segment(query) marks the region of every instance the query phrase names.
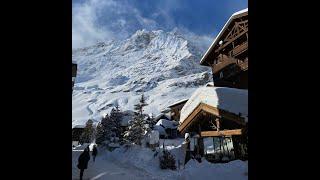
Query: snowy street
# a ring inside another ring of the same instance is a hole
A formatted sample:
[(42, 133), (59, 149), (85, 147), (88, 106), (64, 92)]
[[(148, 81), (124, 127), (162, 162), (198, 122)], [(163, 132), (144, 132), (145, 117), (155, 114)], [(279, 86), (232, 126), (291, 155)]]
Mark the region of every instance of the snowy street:
[[(138, 179), (154, 179), (154, 178), (142, 169), (135, 168), (134, 166), (126, 166), (122, 164), (118, 164), (114, 161), (106, 160), (108, 159), (103, 159), (101, 155), (97, 154), (99, 155), (96, 158), (96, 162), (93, 162), (92, 157), (91, 158), (88, 164), (88, 169), (85, 170), (83, 178), (86, 180), (101, 180), (106, 179), (110, 180), (129, 179), (135, 180)], [(82, 151), (73, 151), (73, 155), (72, 156), (73, 160), (72, 167), (72, 174), (73, 180), (79, 179), (79, 175), (80, 171), (77, 167), (77, 160)]]
[[(104, 150), (99, 150), (98, 156), (96, 158), (96, 162), (93, 163), (92, 156), (88, 164), (88, 169), (85, 170), (83, 178), (87, 180), (120, 180), (124, 179), (137, 180), (145, 180), (149, 179), (160, 180), (168, 180), (166, 179), (175, 180), (210, 179), (221, 180), (248, 180), (247, 171), (247, 163), (239, 160), (224, 164), (212, 164), (206, 161), (199, 163), (191, 159), (186, 165), (184, 170), (183, 168), (175, 171), (169, 170), (160, 170), (159, 165), (158, 156), (154, 157), (154, 152), (147, 148), (144, 148), (137, 146), (127, 150), (121, 148), (111, 152)], [(72, 152), (73, 159), (72, 164), (72, 176), (73, 180), (79, 179), (79, 175), (80, 171), (77, 167), (78, 156), (83, 152), (78, 148)], [(175, 157), (179, 159), (178, 155), (180, 150), (178, 146), (172, 145), (174, 146), (167, 146), (175, 156)]]

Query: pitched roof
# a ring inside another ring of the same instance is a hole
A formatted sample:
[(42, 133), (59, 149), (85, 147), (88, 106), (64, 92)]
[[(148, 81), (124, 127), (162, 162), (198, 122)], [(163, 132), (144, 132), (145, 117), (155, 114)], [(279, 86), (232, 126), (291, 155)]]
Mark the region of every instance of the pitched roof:
[(206, 87), (202, 87), (196, 90), (181, 110), (180, 119), (180, 123), (183, 123), (201, 104), (205, 105), (232, 113), (237, 114), (241, 113), (241, 116), (247, 120), (248, 112), (248, 90), (237, 89), (224, 87), (212, 87), (208, 86)]
[(168, 108), (170, 108), (177, 105), (184, 103), (188, 101), (188, 99), (184, 99), (177, 101), (174, 103), (168, 106)]
[(205, 60), (209, 54), (216, 45), (224, 32), (225, 32), (227, 28), (234, 19), (244, 16), (248, 14), (248, 8), (244, 9), (240, 11), (236, 12), (233, 14), (231, 16), (228, 20), (212, 43), (209, 48), (203, 56), (200, 61), (200, 64), (203, 65), (204, 65)]

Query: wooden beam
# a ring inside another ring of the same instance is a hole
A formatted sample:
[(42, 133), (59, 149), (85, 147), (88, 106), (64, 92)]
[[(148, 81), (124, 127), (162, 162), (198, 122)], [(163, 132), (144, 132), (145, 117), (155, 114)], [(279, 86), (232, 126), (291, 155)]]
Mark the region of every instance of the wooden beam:
[(248, 30), (247, 30), (245, 31), (244, 31), (240, 33), (234, 37), (230, 39), (227, 40), (227, 42), (215, 50), (214, 52), (217, 53), (223, 49), (231, 43), (240, 37), (248, 32)]
[(204, 104), (203, 106), (203, 110), (214, 115), (219, 117), (223, 117), (227, 119), (235, 122), (239, 124), (244, 125), (246, 124), (243, 119), (243, 118), (240, 117), (234, 114), (224, 110)]
[(181, 132), (183, 132), (185, 129), (191, 122), (195, 117), (202, 109), (203, 104), (201, 102), (190, 115), (184, 120), (182, 124), (179, 125), (178, 130)]
[(240, 129), (235, 129), (233, 130), (214, 131), (202, 131), (201, 133), (201, 137), (212, 137), (227, 136), (238, 135), (242, 135), (242, 130)]
[(179, 125), (178, 129), (182, 134), (186, 129), (192, 122), (198, 114), (198, 113), (202, 111), (202, 110), (214, 115), (218, 117), (223, 117), (227, 119), (235, 122), (241, 125), (246, 125), (244, 118), (240, 117), (237, 115), (233, 113), (220, 109), (216, 108), (218, 107), (213, 107), (203, 103), (200, 103), (188, 117)]

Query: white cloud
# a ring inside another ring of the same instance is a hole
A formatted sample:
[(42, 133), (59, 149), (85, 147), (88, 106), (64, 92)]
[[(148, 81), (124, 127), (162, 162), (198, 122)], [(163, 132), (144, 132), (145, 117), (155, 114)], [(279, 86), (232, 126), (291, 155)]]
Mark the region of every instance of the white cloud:
[(72, 47), (77, 48), (87, 46), (99, 41), (108, 39), (112, 39), (114, 37), (114, 33), (106, 28), (107, 27), (102, 27), (98, 25), (98, 19), (99, 13), (101, 9), (107, 6), (111, 6), (115, 3), (110, 0), (106, 1), (98, 0), (91, 0), (81, 4), (77, 4), (73, 6), (72, 13)]
[[(158, 9), (148, 17), (144, 17), (140, 11), (131, 4), (125, 1), (105, 0), (87, 0), (86, 2), (73, 4), (72, 15), (72, 48), (78, 48), (88, 46), (100, 41), (105, 41), (115, 39), (121, 39), (129, 36), (139, 29), (146, 29), (150, 30), (163, 29), (170, 29), (177, 26), (175, 21), (170, 16), (169, 9), (175, 8), (181, 6), (170, 2), (166, 1), (156, 8)], [(186, 34), (193, 38), (199, 39), (199, 45), (206, 47), (212, 40), (212, 38), (206, 35), (202, 36), (197, 35), (182, 27), (178, 28), (183, 29)], [(158, 16), (161, 19), (157, 19)]]

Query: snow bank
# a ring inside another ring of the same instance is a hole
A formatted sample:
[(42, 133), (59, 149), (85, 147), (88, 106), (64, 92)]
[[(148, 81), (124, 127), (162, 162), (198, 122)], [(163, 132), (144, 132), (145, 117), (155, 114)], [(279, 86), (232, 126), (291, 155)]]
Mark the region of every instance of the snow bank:
[(207, 162), (209, 161), (203, 160), (201, 164), (194, 160), (190, 160), (186, 165), (183, 175), (184, 176), (186, 180), (199, 179), (205, 179), (226, 180), (237, 180), (248, 179), (248, 176), (246, 175), (248, 171), (248, 163), (240, 160), (232, 161), (228, 163), (224, 164), (214, 164)]
[[(169, 170), (164, 170), (160, 169), (159, 164), (159, 156), (161, 152), (157, 154), (149, 149), (138, 146), (133, 146), (128, 149), (122, 147), (111, 152), (106, 152), (103, 159), (118, 163), (122, 166), (133, 167), (147, 173), (151, 175), (152, 179), (180, 179), (191, 180), (198, 179), (203, 180), (207, 179), (224, 180), (243, 180), (248, 179), (247, 173), (248, 171), (248, 166), (247, 161), (242, 161), (238, 160), (223, 164), (216, 164), (210, 163), (203, 159), (201, 164), (191, 159), (186, 165), (183, 170), (183, 164), (180, 169), (175, 171)], [(183, 162), (182, 151), (181, 145), (170, 148), (165, 147), (175, 157), (176, 161), (181, 160), (180, 162)], [(162, 151), (159, 148), (158, 151)]]
[(248, 91), (246, 90), (230, 88), (222, 87), (212, 87), (208, 86), (206, 87), (202, 87), (196, 90), (194, 93), (189, 99), (184, 106), (181, 111), (180, 119), (180, 123), (182, 123), (193, 111), (200, 103), (202, 103), (224, 110), (237, 114), (241, 113), (243, 117), (247, 117), (248, 115)]

